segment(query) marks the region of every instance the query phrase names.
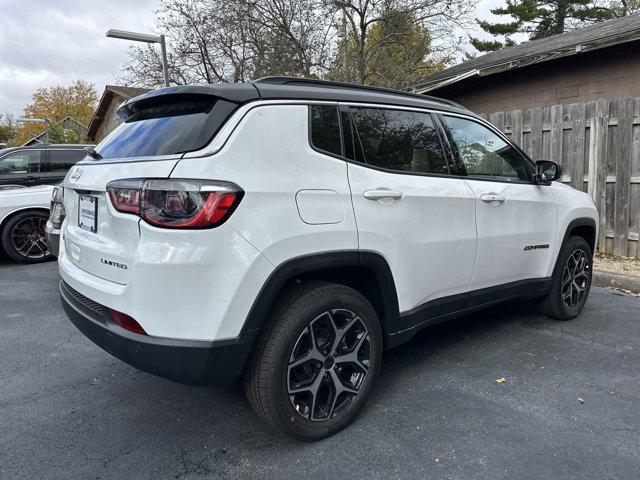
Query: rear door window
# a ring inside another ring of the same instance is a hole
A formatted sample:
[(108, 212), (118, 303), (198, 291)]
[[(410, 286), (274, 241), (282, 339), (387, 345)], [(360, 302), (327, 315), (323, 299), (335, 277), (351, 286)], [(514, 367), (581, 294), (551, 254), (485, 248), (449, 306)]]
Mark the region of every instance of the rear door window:
[(400, 172), (435, 174), (445, 175), (449, 173), (446, 159), (440, 136), (430, 113), (387, 109), (350, 107), (355, 156), (358, 161), (358, 150), (362, 151), (364, 163), (372, 166)]
[(71, 149), (67, 150), (49, 150), (49, 173), (59, 173), (64, 174), (74, 165), (84, 157), (85, 153), (79, 149)]
[(94, 149), (105, 159), (146, 157), (178, 154), (198, 150), (206, 146), (233, 111), (237, 108), (237, 104), (205, 95), (181, 95), (165, 95), (142, 100), (119, 109), (118, 113), (125, 120)]

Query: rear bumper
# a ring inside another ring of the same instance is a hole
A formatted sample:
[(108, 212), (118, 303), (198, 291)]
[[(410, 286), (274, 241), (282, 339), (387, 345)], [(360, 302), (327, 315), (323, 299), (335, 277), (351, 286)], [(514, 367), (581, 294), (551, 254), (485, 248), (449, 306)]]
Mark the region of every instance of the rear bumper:
[(47, 220), (45, 231), (46, 242), (50, 253), (54, 256), (58, 257), (59, 253), (60, 237), (60, 228), (55, 228), (51, 222)]
[(238, 339), (217, 341), (196, 341), (167, 339), (136, 334), (122, 328), (113, 322), (107, 308), (85, 297), (61, 280), (60, 293), (64, 310), (74, 325), (87, 337), (97, 345), (115, 357), (143, 371), (181, 383), (190, 384), (207, 384), (230, 383), (239, 378), (252, 350), (258, 330), (244, 331)]

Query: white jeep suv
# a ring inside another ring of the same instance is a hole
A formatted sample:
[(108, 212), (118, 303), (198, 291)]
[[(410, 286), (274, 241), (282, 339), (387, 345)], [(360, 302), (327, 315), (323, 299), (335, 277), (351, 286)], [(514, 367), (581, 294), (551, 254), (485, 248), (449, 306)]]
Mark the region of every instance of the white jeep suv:
[(430, 97), (329, 82), (273, 77), (246, 84), (169, 87), (129, 100), (117, 110), (124, 122), (70, 171), (64, 183), (65, 222), (62, 227), (59, 257), (62, 302), (70, 319), (87, 337), (111, 354), (140, 369), (176, 381), (193, 384), (232, 381), (243, 376), (249, 401), (262, 417), (293, 437), (310, 440), (330, 435), (349, 424), (364, 404), (379, 369), (383, 349), (401, 345), (423, 327), (521, 295), (537, 299), (546, 315), (565, 321), (578, 315), (588, 296), (598, 218), (590, 196), (557, 182), (559, 167), (551, 161), (532, 162), (514, 143), (480, 117), (451, 102)]

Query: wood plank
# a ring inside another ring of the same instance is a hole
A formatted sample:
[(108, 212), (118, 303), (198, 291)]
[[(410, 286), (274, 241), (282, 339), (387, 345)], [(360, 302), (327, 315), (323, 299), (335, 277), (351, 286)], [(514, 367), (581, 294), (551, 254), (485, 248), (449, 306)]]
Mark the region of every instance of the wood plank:
[(523, 147), (522, 140), (523, 118), (523, 111), (519, 109), (512, 112), (511, 138), (517, 145), (524, 149)]
[(584, 103), (569, 105), (569, 109), (572, 127), (570, 139), (570, 147), (568, 151), (569, 155), (569, 162), (568, 169), (571, 173), (571, 186), (579, 191), (583, 191), (584, 162), (585, 150), (585, 128), (586, 106)]
[(542, 108), (538, 107), (531, 109), (530, 125), (531, 133), (531, 157), (534, 161), (541, 160), (543, 156), (543, 148), (542, 125), (543, 115)]
[[(599, 251), (604, 252), (605, 248), (606, 203), (606, 184), (608, 180), (607, 173), (607, 148), (608, 142), (607, 138), (609, 127), (609, 99), (601, 99), (597, 101), (595, 113), (592, 122), (593, 127), (592, 131), (594, 163), (589, 169), (593, 168), (593, 173), (591, 177), (593, 180), (593, 187), (591, 193), (599, 215), (599, 233), (597, 242)], [(589, 189), (592, 187), (590, 182)]]
[(563, 162), (562, 155), (563, 125), (563, 105), (555, 105), (550, 108), (551, 112), (551, 120), (550, 155), (550, 159), (560, 164)]
[(490, 123), (491, 123), (501, 131), (504, 132), (504, 125), (505, 127), (504, 119), (505, 115), (504, 112), (495, 112), (489, 115), (489, 119)]
[(628, 256), (628, 250), (630, 188), (631, 164), (631, 152), (633, 128), (633, 98), (624, 98), (617, 101), (618, 113), (618, 128), (616, 146), (616, 173), (614, 215), (614, 227), (615, 235), (613, 245), (613, 253), (617, 256)]
[(615, 187), (615, 184), (607, 184), (606, 189), (605, 201), (604, 224), (605, 225), (604, 230), (611, 232), (611, 238), (605, 242), (605, 253), (609, 254), (613, 254), (614, 218)]

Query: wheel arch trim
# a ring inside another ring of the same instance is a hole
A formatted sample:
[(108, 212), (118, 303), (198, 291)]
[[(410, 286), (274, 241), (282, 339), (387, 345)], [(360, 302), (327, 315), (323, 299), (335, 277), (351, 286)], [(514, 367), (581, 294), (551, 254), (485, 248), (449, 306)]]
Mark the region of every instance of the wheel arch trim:
[(282, 289), (287, 283), (299, 276), (336, 268), (364, 267), (372, 271), (378, 289), (381, 295), (380, 299), (382, 314), (380, 319), (383, 334), (393, 328), (399, 317), (399, 304), (394, 280), (389, 266), (385, 258), (380, 254), (375, 252), (351, 250), (346, 250), (306, 255), (294, 258), (279, 265), (272, 273), (262, 287), (250, 310), (243, 327), (242, 331), (252, 330), (260, 328), (265, 324), (270, 310)]
[(589, 245), (592, 250), (592, 254), (595, 253), (598, 232), (596, 220), (590, 217), (579, 217), (571, 220), (566, 227), (561, 241), (558, 246), (553, 264), (553, 269), (550, 274), (554, 273), (557, 266), (557, 262), (562, 248), (570, 236), (572, 231), (579, 227), (587, 227), (593, 229), (594, 235), (593, 243)]
[(564, 245), (573, 230), (578, 227), (589, 227), (593, 229), (594, 233), (594, 243), (589, 246), (592, 248), (592, 253), (594, 253), (596, 247), (595, 243), (597, 240), (597, 227), (596, 220), (592, 218), (588, 217), (579, 217), (570, 221), (567, 226), (565, 230), (561, 245), (560, 246)]

